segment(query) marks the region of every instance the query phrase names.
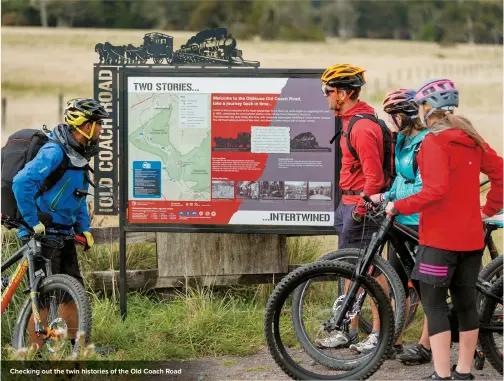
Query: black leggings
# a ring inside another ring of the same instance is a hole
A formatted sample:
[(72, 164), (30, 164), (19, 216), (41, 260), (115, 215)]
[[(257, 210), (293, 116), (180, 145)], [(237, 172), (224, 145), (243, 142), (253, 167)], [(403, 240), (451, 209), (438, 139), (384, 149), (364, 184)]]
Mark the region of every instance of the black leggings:
[[(428, 327), (429, 337), (443, 332), (450, 331), (450, 325), (448, 316), (447, 293), (450, 289), (451, 300), (458, 315), (459, 327), (460, 332), (475, 330), (479, 327), (479, 322), (476, 301), (476, 291), (475, 287), (481, 263), (482, 255), (482, 250), (475, 251), (457, 252), (420, 246), (417, 260), (412, 276), (419, 281), (420, 287), (421, 302), (428, 320)], [(446, 275), (441, 275), (444, 271), (446, 271)]]

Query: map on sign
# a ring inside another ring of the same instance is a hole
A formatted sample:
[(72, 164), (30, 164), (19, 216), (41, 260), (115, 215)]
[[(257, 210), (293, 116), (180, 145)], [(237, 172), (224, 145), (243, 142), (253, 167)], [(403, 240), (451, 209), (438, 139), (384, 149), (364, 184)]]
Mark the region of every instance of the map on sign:
[[(128, 143), (129, 161), (133, 163), (139, 161), (160, 162), (161, 168), (161, 200), (176, 201), (210, 200), (211, 180), (211, 150), (210, 107), (210, 94), (203, 94), (131, 92), (128, 95)], [(129, 195), (130, 199), (135, 198), (136, 190), (130, 186)], [(138, 181), (140, 188), (149, 182)], [(130, 164), (130, 169), (135, 166)]]

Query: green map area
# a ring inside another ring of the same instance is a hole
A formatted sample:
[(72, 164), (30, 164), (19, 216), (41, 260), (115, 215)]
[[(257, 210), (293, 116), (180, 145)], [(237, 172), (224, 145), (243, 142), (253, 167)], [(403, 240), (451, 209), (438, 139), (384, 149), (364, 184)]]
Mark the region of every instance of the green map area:
[[(198, 123), (198, 128), (193, 128), (186, 123), (184, 128), (179, 128), (179, 96), (171, 94), (130, 93), (128, 124), (129, 161), (160, 160), (162, 164), (162, 190), (163, 198), (167, 200), (210, 200), (211, 172), (211, 143), (210, 124), (206, 124), (208, 128), (200, 128), (202, 123)], [(208, 96), (198, 94), (192, 96)]]

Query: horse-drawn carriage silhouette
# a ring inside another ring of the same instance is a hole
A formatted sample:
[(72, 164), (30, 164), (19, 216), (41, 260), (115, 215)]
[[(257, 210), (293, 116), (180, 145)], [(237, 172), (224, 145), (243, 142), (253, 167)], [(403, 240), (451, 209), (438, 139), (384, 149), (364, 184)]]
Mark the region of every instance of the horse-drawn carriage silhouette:
[(146, 64), (148, 60), (152, 58), (154, 64), (161, 64), (164, 59), (170, 65), (173, 55), (173, 37), (162, 33), (154, 32), (145, 34), (143, 39), (144, 43), (140, 46), (136, 47), (131, 44), (119, 46), (114, 46), (108, 42), (95, 44), (95, 52), (99, 53), (100, 64), (122, 65), (127, 64)]

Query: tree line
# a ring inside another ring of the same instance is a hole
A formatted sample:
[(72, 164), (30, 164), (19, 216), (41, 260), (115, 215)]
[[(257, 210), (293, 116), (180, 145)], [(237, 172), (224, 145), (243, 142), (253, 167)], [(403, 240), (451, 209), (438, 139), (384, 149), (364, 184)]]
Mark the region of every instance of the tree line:
[(246, 39), (258, 36), (266, 40), (284, 40), (319, 41), (331, 36), (347, 39), (356, 37), (361, 38), (394, 39), (432, 41), (445, 44), (466, 43), (503, 44), (503, 2), (499, 0), (295, 0), (119, 0), (2, 0), (2, 25), (27, 26), (99, 28), (132, 28), (166, 30), (185, 30), (198, 31), (208, 28), (225, 27), (239, 39)]

